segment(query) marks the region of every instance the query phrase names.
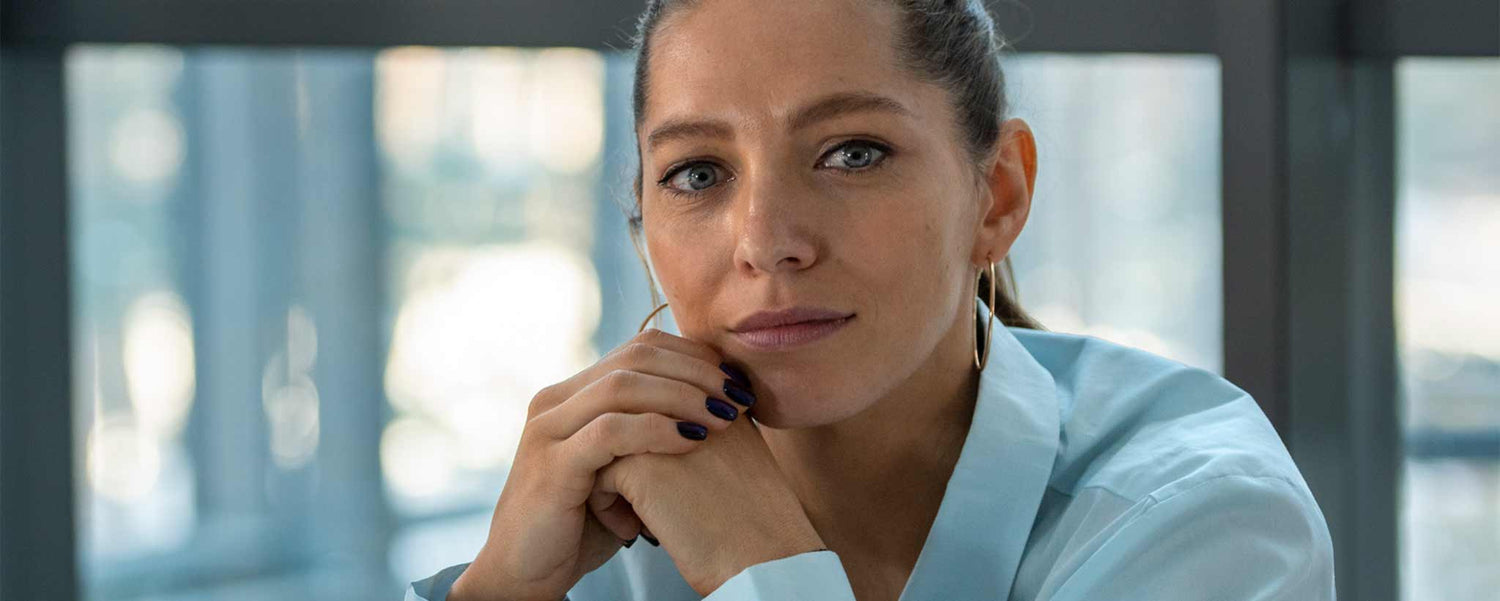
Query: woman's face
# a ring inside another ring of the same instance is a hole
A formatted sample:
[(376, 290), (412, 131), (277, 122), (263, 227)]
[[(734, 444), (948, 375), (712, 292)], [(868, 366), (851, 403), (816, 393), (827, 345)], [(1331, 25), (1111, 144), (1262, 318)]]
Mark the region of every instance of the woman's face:
[[(975, 268), (989, 255), (1001, 261), (1015, 234), (997, 236), (982, 222), (995, 210), (994, 184), (980, 175), (957, 127), (949, 93), (902, 69), (894, 45), (899, 14), (889, 3), (860, 0), (709, 0), (670, 16), (655, 36), (649, 66), (649, 97), (637, 132), (642, 154), (642, 214), (647, 250), (682, 334), (706, 343), (747, 368), (755, 382), (758, 422), (777, 428), (808, 427), (836, 422), (861, 412), (928, 364), (938, 347), (958, 338), (971, 345), (971, 316)], [(757, 331), (747, 320), (758, 314), (799, 308), (812, 311), (792, 319), (822, 318), (799, 326)]]

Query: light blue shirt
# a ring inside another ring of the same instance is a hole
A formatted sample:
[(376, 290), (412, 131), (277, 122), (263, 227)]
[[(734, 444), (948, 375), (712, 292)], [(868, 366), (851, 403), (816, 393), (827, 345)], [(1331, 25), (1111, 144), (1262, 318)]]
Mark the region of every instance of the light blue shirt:
[[(996, 327), (990, 357), (981, 377), (973, 420), (933, 524), (900, 600), (1170, 601), (1334, 600), (1335, 592), (1332, 544), (1324, 517), (1273, 427), (1249, 395), (1217, 375), (1091, 337)], [(580, 580), (567, 596), (570, 601), (854, 601), (849, 579), (836, 553), (824, 549), (749, 566), (704, 598), (688, 587), (663, 548), (637, 543)], [(406, 600), (441, 601), (466, 565), (458, 565), (411, 585)]]

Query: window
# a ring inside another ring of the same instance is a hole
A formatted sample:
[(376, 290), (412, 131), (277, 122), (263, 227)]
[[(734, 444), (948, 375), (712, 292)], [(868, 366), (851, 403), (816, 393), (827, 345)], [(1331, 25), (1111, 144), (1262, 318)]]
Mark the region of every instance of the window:
[(1500, 586), (1500, 460), (1500, 324), (1496, 301), (1500, 296), (1500, 118), (1500, 59), (1405, 59), (1397, 68), (1398, 193), (1396, 298), (1406, 451), (1401, 509), (1403, 597), (1410, 600), (1486, 598)]
[(1012, 253), (1022, 305), (1048, 329), (1092, 335), (1144, 349), (1214, 372), (1222, 369), (1222, 288), (1221, 284), (1219, 68), (1212, 56), (1019, 54), (1005, 66), (1013, 113), (1030, 123), (1038, 144), (1038, 176), (1031, 215)]
[(67, 61), (75, 270), (75, 409), (82, 578), (88, 598), (137, 598), (163, 594), (304, 595), (387, 595), (393, 585), (368, 544), (389, 532), (380, 507), (355, 502), (379, 492), (374, 461), (379, 422), (376, 257), (377, 212), (369, 131), (371, 56), (366, 52), (92, 46), (73, 48)]
[[(577, 371), (624, 338), (624, 324), (645, 313), (648, 298), (616, 204), (605, 197), (622, 188), (604, 176), (625, 170), (606, 163), (606, 86), (628, 83), (629, 63), (616, 56), (576, 49), (198, 50), (137, 46), (88, 46), (68, 55), (75, 227), (75, 405), (84, 581), (89, 598), (122, 599), (171, 593), (343, 597), (385, 598), (405, 582), (474, 556), (518, 439), (526, 404), (537, 389)], [(611, 88), (615, 104), (629, 97)]]
[(631, 56), (574, 49), (523, 50), (491, 48), (456, 49), (404, 48), (383, 51), (376, 61), (376, 129), (379, 133), (388, 237), (387, 296), (393, 317), (389, 355), (383, 368), (384, 391), (393, 412), (381, 435), (381, 467), (387, 498), (401, 525), (390, 544), (390, 566), (399, 581), (417, 580), (447, 566), (471, 560), (485, 540), (489, 518), (522, 433), (527, 404), (538, 389), (574, 374), (635, 333), (633, 321), (649, 312), (645, 275), (628, 240), (621, 204), (629, 199), (626, 174), (633, 159), (628, 90)]

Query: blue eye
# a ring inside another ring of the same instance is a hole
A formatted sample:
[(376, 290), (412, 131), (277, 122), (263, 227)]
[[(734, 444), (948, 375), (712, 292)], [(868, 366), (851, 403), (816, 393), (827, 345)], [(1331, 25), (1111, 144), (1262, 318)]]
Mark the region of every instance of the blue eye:
[(848, 170), (863, 170), (879, 164), (886, 157), (888, 150), (879, 145), (860, 141), (851, 141), (836, 148), (826, 156), (821, 165), (825, 167)]
[(722, 178), (719, 168), (709, 163), (692, 163), (669, 174), (661, 183), (676, 192), (689, 193), (696, 193), (718, 184)]

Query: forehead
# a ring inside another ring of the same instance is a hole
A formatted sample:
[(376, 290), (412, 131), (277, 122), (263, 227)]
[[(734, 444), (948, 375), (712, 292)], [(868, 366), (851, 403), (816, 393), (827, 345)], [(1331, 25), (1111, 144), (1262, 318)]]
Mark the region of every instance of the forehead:
[(649, 96), (641, 118), (644, 125), (668, 117), (715, 116), (733, 120), (782, 117), (806, 100), (853, 90), (886, 95), (914, 107), (921, 105), (923, 94), (915, 79), (898, 65), (895, 41), (898, 13), (892, 3), (872, 0), (705, 0), (669, 18), (655, 34), (649, 65)]

